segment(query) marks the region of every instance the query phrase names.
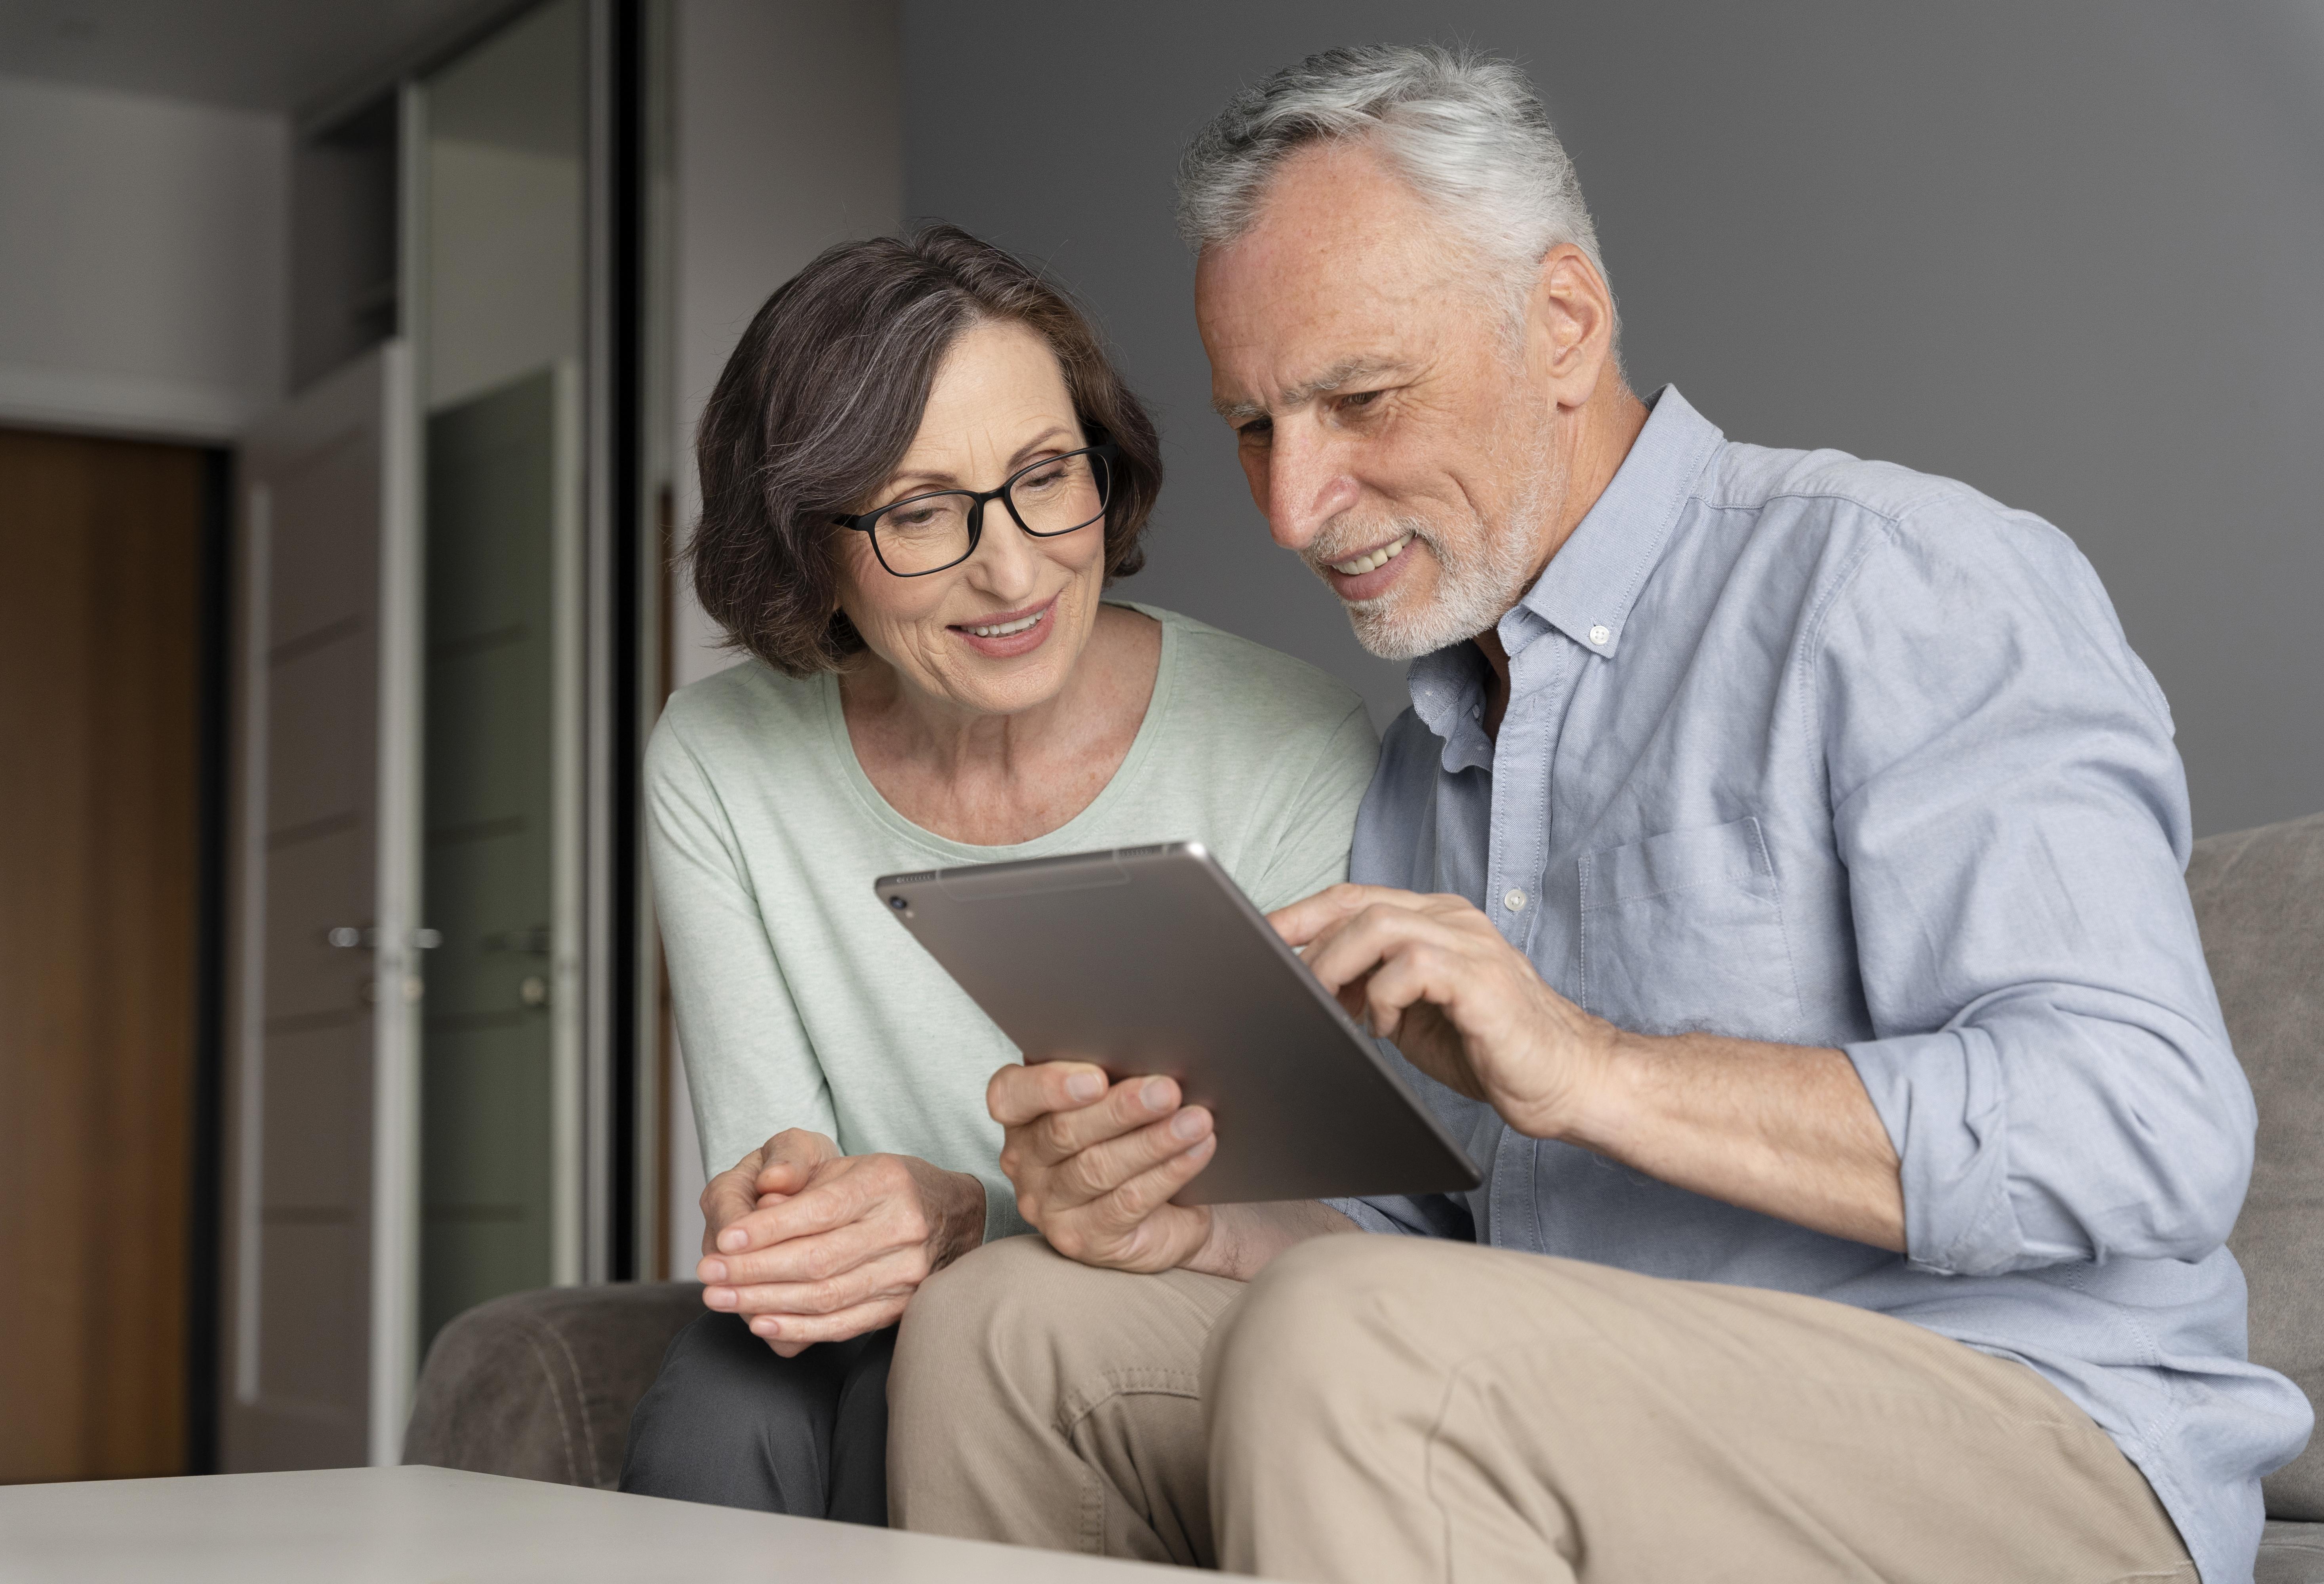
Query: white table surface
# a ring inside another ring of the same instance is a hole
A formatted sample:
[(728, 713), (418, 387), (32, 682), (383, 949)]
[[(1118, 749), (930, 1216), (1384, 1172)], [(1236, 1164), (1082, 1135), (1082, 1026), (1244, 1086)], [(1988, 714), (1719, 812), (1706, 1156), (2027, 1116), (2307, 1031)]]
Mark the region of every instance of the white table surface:
[(830, 1579), (857, 1584), (1104, 1584), (1185, 1575), (1148, 1565), (974, 1543), (417, 1466), (0, 1487), (0, 1584), (452, 1584), (456, 1581), (554, 1580), (560, 1584), (650, 1579), (696, 1584)]

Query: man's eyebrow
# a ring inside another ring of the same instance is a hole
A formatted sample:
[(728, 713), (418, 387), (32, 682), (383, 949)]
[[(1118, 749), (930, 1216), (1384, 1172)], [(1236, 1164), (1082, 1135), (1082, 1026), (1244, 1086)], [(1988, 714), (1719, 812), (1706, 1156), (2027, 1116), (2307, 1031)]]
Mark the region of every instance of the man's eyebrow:
[[(1356, 357), (1343, 360), (1306, 381), (1284, 391), (1273, 405), (1274, 409), (1291, 409), (1305, 404), (1315, 397), (1379, 375), (1406, 372), (1406, 365), (1394, 361), (1367, 357)], [(1268, 416), (1270, 407), (1251, 401), (1227, 402), (1214, 401), (1214, 410), (1230, 424)]]

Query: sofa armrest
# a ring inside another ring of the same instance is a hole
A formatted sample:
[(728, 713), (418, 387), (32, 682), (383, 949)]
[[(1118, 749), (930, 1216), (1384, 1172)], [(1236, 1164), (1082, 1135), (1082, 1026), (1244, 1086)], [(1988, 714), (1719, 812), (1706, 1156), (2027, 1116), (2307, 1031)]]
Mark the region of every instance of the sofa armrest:
[[(2248, 1193), (2229, 1243), (2249, 1286), (2248, 1357), (2287, 1376), (2324, 1411), (2324, 1221), (2315, 1208), (2324, 1198), (2324, 813), (2271, 826), (2208, 838), (2196, 844), (2187, 878), (2227, 1030), (2253, 1088), (2258, 1114), (2255, 1159)], [(2269, 1517), (2324, 1524), (2324, 1436), (2316, 1436), (2303, 1453), (2263, 1482)]]
[(703, 1312), (698, 1283), (663, 1283), (545, 1289), (512, 1294), (473, 1308), (447, 1323), (430, 1347), (420, 1377), (403, 1451), (403, 1461), (607, 1489), (617, 1485), (632, 1409), (657, 1376), (669, 1343), (679, 1330)]

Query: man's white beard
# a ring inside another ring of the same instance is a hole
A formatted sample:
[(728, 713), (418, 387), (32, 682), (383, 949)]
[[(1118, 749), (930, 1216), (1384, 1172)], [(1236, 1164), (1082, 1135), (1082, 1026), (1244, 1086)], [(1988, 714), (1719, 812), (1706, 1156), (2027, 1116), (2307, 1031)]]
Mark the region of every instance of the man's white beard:
[[(1376, 600), (1345, 603), (1355, 636), (1367, 649), (1387, 659), (1410, 659), (1473, 637), (1493, 627), (1526, 592), (1531, 574), (1536, 527), (1542, 517), (1545, 501), (1559, 494), (1548, 466), (1538, 467), (1517, 493), (1506, 521), (1498, 528), (1473, 515), (1468, 546), (1452, 549), (1427, 522), (1407, 517), (1390, 523), (1390, 535), (1409, 532), (1434, 556), (1440, 567), (1434, 597), (1423, 603), (1399, 583)], [(1375, 543), (1383, 536), (1376, 530), (1351, 537)], [(1328, 565), (1327, 559), (1310, 551), (1310, 562)]]

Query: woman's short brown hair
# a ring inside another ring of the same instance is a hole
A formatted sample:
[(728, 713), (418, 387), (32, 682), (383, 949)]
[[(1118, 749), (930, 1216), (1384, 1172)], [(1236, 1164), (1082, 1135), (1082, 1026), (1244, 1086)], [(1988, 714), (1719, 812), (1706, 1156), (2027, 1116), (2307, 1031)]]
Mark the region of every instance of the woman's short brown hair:
[(1104, 527), (1106, 580), (1135, 573), (1144, 563), (1139, 540), (1161, 484), (1160, 454), (1153, 421), (1111, 366), (1089, 322), (1063, 292), (1012, 255), (948, 224), (929, 224), (908, 238), (881, 238), (832, 246), (770, 297), (740, 340), (709, 400), (696, 437), (704, 509), (689, 550), (699, 602), (735, 644), (792, 677), (835, 669), (864, 644), (838, 606), (835, 515), (860, 511), (901, 462), (918, 431), (940, 360), (964, 330), (983, 321), (1016, 321), (1039, 334), (1056, 355), (1080, 424), (1120, 449)]

